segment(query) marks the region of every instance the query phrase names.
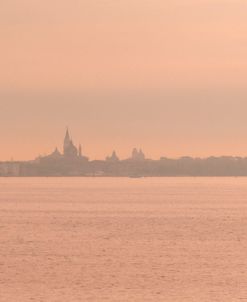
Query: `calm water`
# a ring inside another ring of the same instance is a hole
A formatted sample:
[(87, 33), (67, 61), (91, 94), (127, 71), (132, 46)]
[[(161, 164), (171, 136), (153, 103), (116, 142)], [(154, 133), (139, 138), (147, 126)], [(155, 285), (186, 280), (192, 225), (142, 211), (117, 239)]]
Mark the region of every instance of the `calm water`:
[(222, 302), (247, 301), (247, 178), (149, 178), (145, 179), (101, 178), (56, 178), (12, 179), (0, 178), (0, 302), (19, 302), (34, 301), (55, 302), (87, 301), (142, 302), (146, 301), (179, 302), (206, 302), (218, 301)]

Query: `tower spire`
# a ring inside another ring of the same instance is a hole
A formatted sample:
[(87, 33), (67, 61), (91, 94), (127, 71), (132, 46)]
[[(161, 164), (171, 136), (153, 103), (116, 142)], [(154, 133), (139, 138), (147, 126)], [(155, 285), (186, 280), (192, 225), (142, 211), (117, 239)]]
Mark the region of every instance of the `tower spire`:
[(70, 140), (69, 130), (67, 126), (66, 128), (66, 132), (64, 140), (64, 146), (63, 144), (64, 153), (65, 155), (65, 150), (70, 146), (71, 138)]
[(67, 125), (66, 129), (65, 140), (68, 139), (66, 140), (70, 140), (69, 129)]

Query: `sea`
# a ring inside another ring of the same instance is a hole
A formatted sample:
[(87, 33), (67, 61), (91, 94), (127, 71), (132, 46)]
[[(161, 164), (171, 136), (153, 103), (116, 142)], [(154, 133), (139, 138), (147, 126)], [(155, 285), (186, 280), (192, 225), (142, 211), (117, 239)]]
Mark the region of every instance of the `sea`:
[(228, 302), (247, 301), (247, 178), (100, 178), (72, 178), (0, 178), (0, 302), (175, 302)]

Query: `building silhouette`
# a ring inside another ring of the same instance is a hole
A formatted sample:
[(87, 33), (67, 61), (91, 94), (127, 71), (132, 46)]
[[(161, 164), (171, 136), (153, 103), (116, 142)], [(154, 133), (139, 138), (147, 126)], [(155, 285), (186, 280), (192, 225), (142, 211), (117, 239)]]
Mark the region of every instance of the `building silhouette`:
[(145, 160), (145, 156), (141, 148), (138, 152), (137, 148), (134, 148), (132, 152), (132, 154), (131, 159), (135, 161)]
[(75, 146), (70, 136), (68, 128), (67, 128), (64, 140), (63, 149), (63, 156), (68, 159), (73, 159), (78, 157), (79, 156), (79, 152)]
[(113, 151), (111, 156), (107, 156), (106, 159), (106, 161), (112, 162), (116, 162), (120, 160), (119, 159), (115, 151)]
[(87, 157), (82, 155), (82, 148), (80, 143), (78, 149), (74, 144), (69, 132), (69, 130), (67, 127), (63, 143), (63, 152), (62, 154), (56, 146), (55, 150), (52, 153), (46, 156), (41, 156), (36, 160), (43, 161), (66, 161), (67, 163), (72, 162), (70, 163), (80, 160), (86, 160), (87, 162), (88, 158)]
[(0, 176), (8, 177), (15, 176), (85, 176), (112, 177), (141, 177), (154, 176), (158, 177), (171, 176), (247, 176), (247, 157), (234, 157), (228, 156), (201, 158), (194, 158), (186, 156), (176, 159), (162, 157), (158, 160), (147, 159), (142, 149), (134, 148), (129, 158), (120, 160), (115, 151), (104, 160), (90, 160), (83, 153), (82, 148), (80, 144), (76, 147), (67, 128), (65, 134), (61, 153), (57, 147), (48, 155), (44, 156), (40, 156), (34, 160), (18, 162), (19, 161), (10, 161), (0, 162)]

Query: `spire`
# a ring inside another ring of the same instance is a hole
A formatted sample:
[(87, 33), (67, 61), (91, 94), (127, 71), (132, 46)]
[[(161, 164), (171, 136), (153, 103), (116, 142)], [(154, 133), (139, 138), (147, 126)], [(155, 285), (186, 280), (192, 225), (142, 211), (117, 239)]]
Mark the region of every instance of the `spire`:
[(66, 130), (65, 139), (64, 137), (64, 142), (63, 146), (64, 152), (65, 154), (65, 150), (70, 146), (71, 142), (70, 135), (69, 134), (69, 130), (67, 126)]
[(65, 139), (63, 140), (70, 141), (70, 139), (69, 130), (67, 126), (66, 130)]

